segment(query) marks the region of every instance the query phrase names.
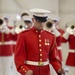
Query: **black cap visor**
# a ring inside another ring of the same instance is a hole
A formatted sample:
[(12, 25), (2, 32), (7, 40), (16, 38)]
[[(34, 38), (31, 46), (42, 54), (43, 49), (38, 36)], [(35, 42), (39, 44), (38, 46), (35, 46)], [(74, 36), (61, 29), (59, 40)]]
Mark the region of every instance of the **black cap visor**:
[(45, 17), (40, 17), (33, 15), (33, 16), (37, 22), (46, 22), (47, 20), (47, 16)]

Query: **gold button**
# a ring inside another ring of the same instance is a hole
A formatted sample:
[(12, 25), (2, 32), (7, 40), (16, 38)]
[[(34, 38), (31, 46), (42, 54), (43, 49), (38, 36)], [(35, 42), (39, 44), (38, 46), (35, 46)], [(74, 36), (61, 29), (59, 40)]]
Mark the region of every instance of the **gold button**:
[(24, 67), (23, 70), (25, 70)]
[(40, 43), (39, 46), (42, 46)]
[(26, 73), (26, 70), (25, 71)]
[(39, 55), (42, 56), (42, 54)]
[(42, 59), (39, 60), (42, 61)]
[(39, 50), (42, 51), (42, 49)]
[(38, 33), (37, 29), (36, 32), (37, 33)]
[(41, 42), (41, 40), (38, 41)]
[(23, 68), (23, 66), (20, 67)]
[(50, 45), (48, 42), (48, 47)]
[(41, 35), (38, 36), (41, 37)]

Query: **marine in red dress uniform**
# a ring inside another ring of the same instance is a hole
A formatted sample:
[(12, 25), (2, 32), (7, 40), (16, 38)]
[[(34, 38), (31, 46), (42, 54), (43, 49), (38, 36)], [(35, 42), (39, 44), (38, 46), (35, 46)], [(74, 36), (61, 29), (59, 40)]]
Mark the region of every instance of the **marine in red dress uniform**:
[[(50, 72), (49, 63), (52, 64), (52, 65), (58, 74), (59, 70), (61, 75), (63, 72), (64, 74), (63, 68), (62, 70), (62, 65), (60, 61), (58, 53), (56, 44), (55, 37), (54, 35), (42, 29), (43, 27), (42, 23), (43, 24), (44, 24), (46, 20), (46, 15), (43, 14), (43, 17), (39, 17), (38, 19), (38, 16), (34, 15), (34, 19), (35, 17), (34, 22), (35, 20), (34, 25), (34, 27), (29, 30), (23, 32), (18, 35), (18, 36), (15, 52), (15, 63), (18, 71), (23, 75), (33, 75), (31, 74), (36, 75), (50, 75)], [(40, 11), (38, 10), (41, 14), (42, 12), (41, 13), (42, 8)], [(37, 24), (39, 25), (35, 25), (35, 23)], [(39, 26), (38, 28), (36, 27)], [(36, 10), (35, 8), (34, 10)]]
[(62, 40), (62, 36), (64, 33), (65, 32), (61, 29), (57, 29), (59, 32), (60, 34), (57, 38), (56, 36), (57, 48), (59, 52), (60, 60), (63, 61), (62, 52), (62, 46), (61, 48)]
[(66, 65), (75, 66), (74, 59), (71, 59), (75, 56), (74, 53), (75, 45), (74, 47), (75, 39), (75, 34), (74, 36), (75, 32), (74, 29), (75, 31), (74, 24), (75, 26), (75, 21), (73, 20), (69, 22), (68, 23), (67, 25), (69, 26), (66, 30), (64, 34), (63, 33), (62, 42), (64, 43), (68, 42), (69, 46), (69, 50), (70, 48), (68, 56), (66, 63)]
[[(2, 74), (0, 74), (0, 75), (11, 75), (11, 58), (13, 53), (13, 50), (12, 51), (11, 42), (10, 42), (11, 40), (10, 40), (10, 31), (7, 26), (6, 26), (4, 21), (3, 18), (0, 18), (0, 60), (1, 60), (1, 64), (0, 65), (2, 66), (2, 68), (0, 66), (1, 70), (0, 70), (1, 72), (0, 73), (2, 73)], [(3, 72), (3, 73), (2, 73)]]
[(75, 60), (71, 58), (74, 58), (75, 54), (74, 55), (75, 45), (75, 36), (73, 35), (69, 35), (68, 39), (64, 39), (63, 37), (63, 41), (64, 43), (68, 42), (69, 44), (69, 50), (70, 48), (68, 56), (66, 63), (66, 65), (73, 66), (75, 66), (74, 60), (75, 62)]
[(75, 54), (75, 34), (74, 36), (75, 32), (75, 26), (74, 28), (75, 24), (75, 20), (71, 20), (73, 21), (69, 21), (67, 25), (69, 26), (66, 30), (64, 34), (63, 33), (62, 42), (64, 43), (68, 42), (69, 47), (69, 51), (67, 52), (69, 52), (67, 57), (66, 64), (68, 67), (69, 65), (69, 70), (70, 68), (69, 73), (70, 75), (74, 75), (75, 73), (75, 58), (74, 60)]
[[(62, 36), (64, 32), (65, 31), (60, 28), (59, 27), (60, 18), (59, 17), (55, 17), (54, 19), (53, 17), (53, 22), (55, 26), (55, 27), (58, 31), (60, 34), (60, 35), (56, 37), (57, 47), (61, 61), (63, 60), (62, 53), (62, 49), (61, 45), (62, 41)], [(57, 34), (57, 33), (56, 32), (56, 34)]]

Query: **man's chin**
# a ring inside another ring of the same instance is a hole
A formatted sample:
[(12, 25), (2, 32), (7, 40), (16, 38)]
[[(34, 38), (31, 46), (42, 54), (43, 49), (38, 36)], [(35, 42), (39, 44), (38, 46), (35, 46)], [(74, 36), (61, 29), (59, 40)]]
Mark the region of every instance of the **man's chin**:
[(39, 28), (39, 30), (43, 30), (43, 28)]

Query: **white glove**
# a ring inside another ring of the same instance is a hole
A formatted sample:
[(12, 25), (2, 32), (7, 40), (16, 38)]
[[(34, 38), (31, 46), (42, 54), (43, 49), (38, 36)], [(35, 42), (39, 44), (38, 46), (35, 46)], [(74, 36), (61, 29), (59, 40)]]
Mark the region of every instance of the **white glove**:
[(10, 32), (13, 34), (15, 34), (15, 29), (13, 27), (13, 30), (12, 28)]
[(63, 37), (67, 40), (69, 38), (70, 32), (68, 31), (70, 31), (69, 27), (68, 27), (63, 35)]
[(26, 75), (33, 75), (33, 71), (32, 70), (28, 70), (25, 74)]
[(4, 31), (7, 35), (8, 34), (10, 33), (10, 29), (6, 26), (4, 27)]
[(54, 35), (57, 37), (61, 35), (61, 33), (56, 29), (55, 24), (54, 24), (52, 28)]
[(66, 31), (63, 35), (63, 37), (67, 40), (70, 34), (67, 32)]

